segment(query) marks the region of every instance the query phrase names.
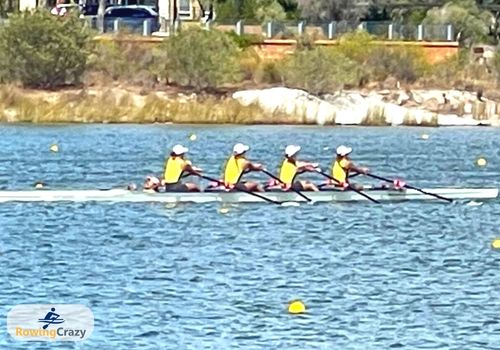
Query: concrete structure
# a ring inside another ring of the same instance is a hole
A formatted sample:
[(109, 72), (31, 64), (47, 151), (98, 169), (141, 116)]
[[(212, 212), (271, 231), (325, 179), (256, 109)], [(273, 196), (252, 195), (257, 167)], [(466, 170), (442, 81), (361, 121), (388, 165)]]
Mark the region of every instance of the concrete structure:
[(204, 14), (199, 2), (196, 0), (158, 0), (158, 5), (161, 27), (160, 31), (167, 34), (179, 27), (181, 21), (196, 21), (201, 19), (206, 14)]
[(37, 0), (19, 0), (19, 7), (20, 11), (22, 11), (36, 8), (37, 6)]

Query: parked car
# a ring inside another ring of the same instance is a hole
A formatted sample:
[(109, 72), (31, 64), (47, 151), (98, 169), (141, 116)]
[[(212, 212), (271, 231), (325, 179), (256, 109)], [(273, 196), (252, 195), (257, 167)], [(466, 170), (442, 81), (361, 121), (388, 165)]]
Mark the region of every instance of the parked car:
[(125, 6), (111, 6), (106, 9), (104, 15), (105, 31), (112, 31), (114, 27), (114, 22), (119, 18), (119, 28), (125, 28), (130, 31), (142, 33), (144, 21), (148, 20), (151, 24), (151, 31), (157, 31), (159, 28), (159, 16), (152, 6), (136, 5), (129, 5)]

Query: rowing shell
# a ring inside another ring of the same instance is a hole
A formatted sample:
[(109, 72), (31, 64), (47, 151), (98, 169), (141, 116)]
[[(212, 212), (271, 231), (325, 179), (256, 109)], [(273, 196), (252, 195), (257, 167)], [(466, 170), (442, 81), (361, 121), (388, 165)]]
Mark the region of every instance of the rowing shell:
[[(265, 202), (262, 199), (243, 192), (199, 192), (183, 193), (179, 192), (159, 193), (152, 193), (137, 191), (131, 191), (123, 189), (111, 189), (109, 190), (41, 190), (19, 191), (0, 191), (0, 202), (58, 202), (62, 201), (73, 202), (146, 202), (177, 203), (192, 202), (197, 203), (214, 202), (237, 203)], [(499, 192), (497, 188), (430, 188), (422, 190), (452, 199), (493, 199), (498, 197)], [(400, 190), (374, 189), (362, 191), (377, 201), (390, 202), (432, 200), (437, 200), (436, 198), (411, 189)], [(313, 202), (357, 202), (368, 201), (366, 198), (351, 190), (330, 190), (317, 192), (304, 192)], [(272, 200), (280, 202), (305, 202), (304, 198), (293, 192), (266, 192), (261, 194)]]

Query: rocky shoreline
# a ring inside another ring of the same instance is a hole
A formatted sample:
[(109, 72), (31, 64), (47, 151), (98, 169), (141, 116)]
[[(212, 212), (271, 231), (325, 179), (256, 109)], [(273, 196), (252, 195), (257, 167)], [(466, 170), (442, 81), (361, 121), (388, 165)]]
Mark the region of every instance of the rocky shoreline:
[(455, 126), (500, 126), (500, 102), (488, 99), (479, 92), (452, 90), (370, 90), (344, 91), (318, 97), (301, 90), (278, 87), (256, 90), (244, 90), (222, 95), (159, 91), (144, 91), (137, 89), (120, 87), (71, 89), (55, 91), (26, 90), (8, 86), (0, 86), (0, 122), (13, 123), (23, 122), (40, 123), (151, 123), (244, 124), (305, 124), (328, 125), (368, 125)]
[(440, 126), (500, 126), (500, 103), (486, 98), (473, 92), (453, 90), (415, 90), (345, 91), (319, 97), (311, 95), (304, 91), (284, 88), (272, 88), (264, 90), (247, 90), (234, 93), (233, 97), (245, 106), (256, 104), (268, 114), (281, 113), (292, 116), (297, 120), (305, 124), (332, 125), (383, 125)]

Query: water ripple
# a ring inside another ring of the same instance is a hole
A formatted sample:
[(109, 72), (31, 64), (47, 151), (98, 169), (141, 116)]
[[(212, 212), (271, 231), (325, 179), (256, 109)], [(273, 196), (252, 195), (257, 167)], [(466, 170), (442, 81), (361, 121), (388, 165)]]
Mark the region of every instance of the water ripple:
[[(500, 342), (500, 254), (490, 249), (491, 238), (499, 235), (500, 202), (488, 202), (476, 207), (464, 204), (418, 203), (375, 205), (318, 204), (295, 207), (275, 207), (268, 205), (230, 205), (228, 214), (219, 213), (220, 206), (209, 204), (168, 207), (158, 204), (123, 204), (68, 203), (24, 204), (8, 203), (0, 205), (0, 264), (2, 268), (0, 303), (4, 314), (16, 303), (82, 303), (92, 308), (96, 318), (95, 334), (82, 344), (19, 343), (7, 337), (0, 339), (1, 349), (286, 349), (497, 349)], [(252, 157), (277, 165), (285, 143), (302, 143), (304, 157), (320, 161), (326, 167), (331, 160), (331, 151), (339, 142), (354, 145), (356, 158), (382, 175), (401, 175), (419, 185), (500, 186), (500, 131), (493, 129), (428, 129), (429, 141), (418, 138), (423, 129), (405, 128), (222, 127), (110, 126), (5, 126), (0, 128), (0, 184), (8, 188), (26, 188), (39, 179), (54, 187), (107, 188), (142, 179), (144, 174), (161, 171), (164, 150), (196, 131), (199, 140), (189, 144), (193, 160), (212, 174), (217, 174), (231, 144), (237, 140), (252, 144)], [(286, 313), (287, 301), (300, 298), (308, 305), (308, 313), (294, 318)], [(475, 155), (487, 155), (490, 164), (482, 170), (474, 166)], [(47, 151), (51, 142), (59, 141), (61, 152), (53, 155)]]

